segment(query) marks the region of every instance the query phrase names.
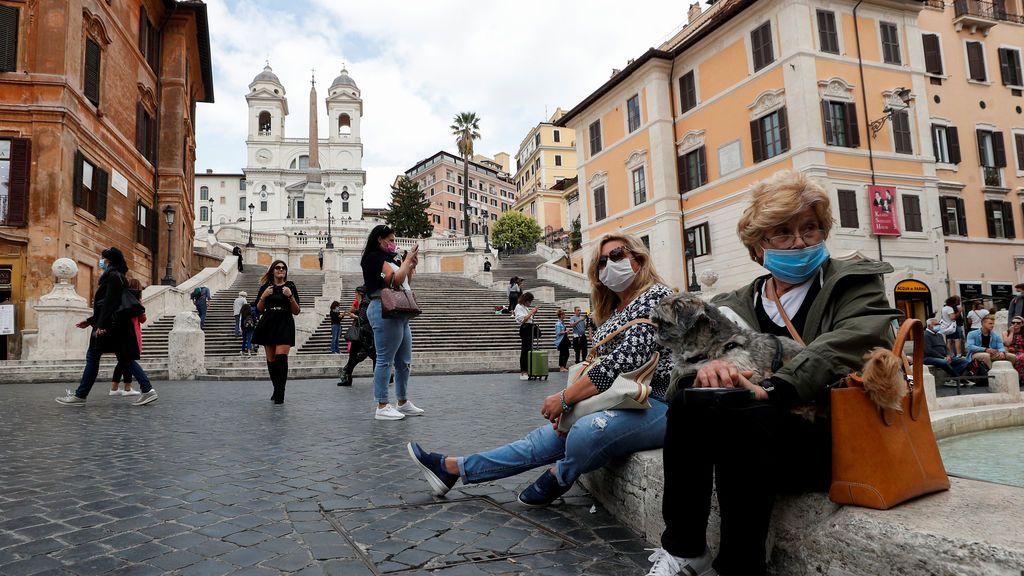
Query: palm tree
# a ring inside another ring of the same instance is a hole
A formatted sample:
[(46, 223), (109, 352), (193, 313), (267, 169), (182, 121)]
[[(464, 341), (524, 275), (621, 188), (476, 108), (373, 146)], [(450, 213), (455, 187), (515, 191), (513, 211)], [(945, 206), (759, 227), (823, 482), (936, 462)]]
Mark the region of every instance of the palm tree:
[(456, 139), (458, 150), (464, 161), (463, 188), (463, 221), (464, 233), (468, 240), (467, 251), (473, 251), (470, 232), (469, 208), (469, 164), (474, 152), (473, 141), (481, 138), (479, 127), (480, 117), (474, 112), (461, 112), (456, 114), (450, 127), (452, 134)]

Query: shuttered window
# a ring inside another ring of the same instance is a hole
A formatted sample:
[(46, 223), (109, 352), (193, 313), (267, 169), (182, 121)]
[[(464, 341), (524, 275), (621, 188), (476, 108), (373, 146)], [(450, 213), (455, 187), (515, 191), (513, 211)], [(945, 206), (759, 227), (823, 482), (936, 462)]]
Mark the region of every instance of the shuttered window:
[(638, 205), (642, 204), (647, 201), (645, 168), (642, 166), (632, 171), (633, 204)]
[(16, 227), (22, 227), (28, 225), (28, 210), (30, 183), (31, 153), (31, 139), (11, 139), (9, 140), (0, 140), (0, 225)]
[(603, 220), (607, 217), (605, 190), (605, 186), (599, 186), (593, 191), (594, 203), (594, 212), (595, 222)]
[(1005, 147), (1002, 132), (978, 129), (976, 132), (978, 144), (978, 148), (980, 165), (984, 167), (1001, 168), (1006, 167), (1006, 162)]
[(707, 176), (706, 157), (705, 146), (701, 147), (685, 154), (678, 159), (678, 166), (680, 178), (680, 188), (681, 192), (686, 192), (700, 187), (707, 183)]
[(602, 150), (601, 125), (600, 120), (597, 120), (590, 124), (589, 129), (590, 155), (592, 156), (598, 153)]
[(772, 34), (770, 22), (766, 22), (751, 32), (751, 45), (753, 65), (755, 72), (772, 63), (774, 58)]
[(100, 46), (93, 39), (86, 39), (84, 79), (84, 92), (87, 99), (98, 107), (100, 103), (101, 54)]
[(967, 58), (968, 56), (969, 79), (982, 82), (987, 81), (987, 75), (985, 67), (983, 45), (981, 42), (972, 42), (966, 42)]
[(856, 201), (856, 192), (852, 190), (838, 190), (838, 194), (840, 218), (840, 226), (844, 228), (859, 228), (859, 220)]
[(789, 149), (789, 144), (786, 108), (782, 108), (750, 123), (753, 159), (755, 163), (766, 160), (783, 153)]
[(684, 113), (692, 109), (697, 105), (694, 72), (691, 71), (679, 78), (680, 101), (681, 113)]
[(909, 114), (906, 110), (893, 112), (891, 119), (894, 143), (894, 150), (898, 153), (909, 154), (913, 154), (913, 149), (910, 125)]
[(109, 174), (86, 159), (81, 152), (77, 151), (75, 156), (74, 173), (74, 179), (72, 187), (74, 205), (85, 210), (100, 219), (105, 219), (107, 212), (107, 198)]
[(837, 102), (825, 100), (821, 103), (825, 135), (825, 140), (828, 145), (848, 147), (854, 148), (859, 147), (859, 130), (857, 120), (856, 105), (852, 103)]
[(711, 253), (709, 229), (709, 223), (705, 222), (696, 226), (686, 229), (685, 234), (685, 249), (689, 250), (692, 258), (710, 255)]
[(153, 210), (141, 202), (138, 202), (136, 213), (136, 242), (144, 246), (152, 248), (157, 223), (156, 220), (157, 213)]
[(904, 229), (909, 232), (923, 232), (923, 227), (920, 204), (920, 198), (915, 195), (904, 194), (902, 197), (902, 204), (904, 219)]
[(941, 46), (938, 35), (934, 34), (923, 34), (922, 37), (926, 72), (930, 74), (943, 75), (943, 68), (941, 50)]
[(937, 163), (959, 164), (961, 159), (957, 127), (941, 125), (932, 125), (932, 132), (933, 154)]
[(19, 9), (9, 6), (0, 6), (0, 72), (16, 72), (19, 23)]
[(819, 41), (819, 47), (822, 52), (840, 54), (838, 35), (836, 25), (835, 13), (831, 11), (817, 10), (817, 18)]
[(1014, 135), (1017, 163), (1017, 169), (1024, 172), (1024, 134), (1020, 133), (1016, 133)]
[(964, 206), (963, 200), (957, 197), (947, 196), (942, 196), (940, 199), (940, 206), (942, 210), (942, 227), (944, 235), (967, 236), (967, 230)]
[(156, 138), (157, 138), (155, 117), (151, 116), (142, 103), (137, 103), (136, 126), (136, 149), (148, 159), (151, 164), (155, 164)]
[(997, 200), (986, 200), (985, 206), (988, 234), (989, 238), (1000, 238), (1013, 239), (1016, 237), (1011, 203)]
[(139, 51), (142, 53), (153, 72), (158, 74), (158, 33), (156, 28), (152, 25), (145, 7), (141, 5), (140, 10), (140, 18), (138, 42)]
[(898, 27), (895, 24), (886, 22), (879, 22), (882, 45), (883, 62), (891, 64), (901, 64), (901, 58)]
[(1015, 49), (1005, 48), (1001, 48), (998, 50), (1002, 83), (1009, 86), (1022, 86), (1021, 62), (1020, 51)]

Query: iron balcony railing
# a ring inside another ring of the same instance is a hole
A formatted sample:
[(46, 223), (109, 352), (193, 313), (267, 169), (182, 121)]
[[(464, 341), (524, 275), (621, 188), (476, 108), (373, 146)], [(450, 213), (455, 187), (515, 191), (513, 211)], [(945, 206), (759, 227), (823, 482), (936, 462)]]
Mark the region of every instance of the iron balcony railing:
[[(1024, 24), (1024, 16), (1016, 14), (1008, 13), (1002, 3), (987, 2), (980, 0), (954, 0), (955, 17), (970, 16), (994, 20), (1011, 22), (1020, 24)], [(942, 1), (936, 0), (928, 0), (928, 5), (937, 7), (943, 5)]]
[(1000, 170), (996, 167), (985, 166), (983, 169), (985, 186), (994, 187), (1001, 187), (1002, 185)]

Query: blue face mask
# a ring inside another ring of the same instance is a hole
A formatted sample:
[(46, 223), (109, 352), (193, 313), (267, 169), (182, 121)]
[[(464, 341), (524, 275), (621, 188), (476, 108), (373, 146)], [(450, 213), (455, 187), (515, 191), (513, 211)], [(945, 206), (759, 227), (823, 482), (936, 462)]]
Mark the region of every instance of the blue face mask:
[(98, 266), (101, 271), (105, 271), (107, 267), (107, 264), (105, 260), (101, 258), (98, 262)]
[(781, 250), (771, 249), (765, 249), (763, 259), (763, 266), (776, 278), (789, 284), (800, 284), (812, 277), (830, 257), (824, 242), (800, 249)]

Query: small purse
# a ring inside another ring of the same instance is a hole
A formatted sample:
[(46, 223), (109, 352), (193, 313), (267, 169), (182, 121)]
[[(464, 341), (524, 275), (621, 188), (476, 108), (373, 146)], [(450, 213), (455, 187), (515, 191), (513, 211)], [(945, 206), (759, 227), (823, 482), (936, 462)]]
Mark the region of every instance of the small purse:
[(382, 310), (382, 317), (389, 318), (412, 318), (422, 313), (412, 290), (397, 289), (392, 286), (383, 287), (380, 293), (380, 297)]
[[(649, 399), (652, 389), (650, 384), (661, 356), (659, 352), (654, 352), (649, 360), (637, 369), (627, 373), (620, 373), (606, 391), (586, 399), (574, 405), (572, 410), (561, 415), (558, 422), (558, 432), (566, 433), (578, 419), (589, 414), (605, 410), (638, 409), (650, 409)], [(636, 319), (626, 324), (603, 339), (593, 347), (584, 362), (572, 365), (568, 371), (567, 387), (575, 382), (593, 366), (601, 362), (601, 358), (596, 356), (598, 349), (627, 329), (637, 324), (647, 324), (654, 325), (652, 321), (645, 319)]]
[(356, 323), (352, 323), (346, 330), (344, 338), (347, 341), (359, 341), (361, 338), (361, 329)]

